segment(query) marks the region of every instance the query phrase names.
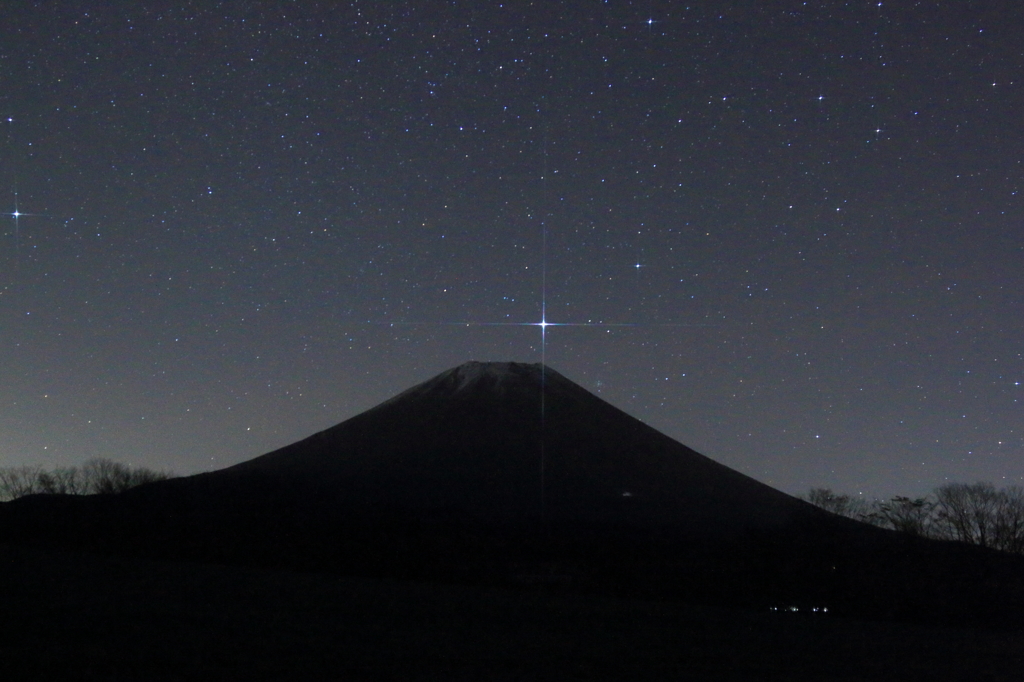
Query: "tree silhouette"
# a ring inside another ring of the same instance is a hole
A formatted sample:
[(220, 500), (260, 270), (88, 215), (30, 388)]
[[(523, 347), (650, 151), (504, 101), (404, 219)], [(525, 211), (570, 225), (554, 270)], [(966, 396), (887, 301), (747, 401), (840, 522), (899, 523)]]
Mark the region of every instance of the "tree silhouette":
[(170, 473), (134, 467), (107, 459), (91, 459), (80, 468), (74, 467), (46, 470), (39, 467), (22, 467), (0, 468), (0, 500), (10, 500), (33, 494), (115, 494), (143, 484), (173, 477)]
[(39, 492), (38, 477), (41, 470), (37, 467), (0, 468), (0, 499), (8, 500)]
[(867, 520), (874, 522), (878, 525), (902, 532), (914, 535), (929, 536), (933, 534), (932, 514), (936, 504), (928, 497), (912, 499), (904, 496), (897, 496), (886, 502), (878, 502), (874, 504)]
[(1024, 552), (1024, 491), (1016, 486), (997, 491), (992, 484), (979, 482), (974, 484), (963, 484), (953, 483), (942, 486), (936, 490), (937, 516), (941, 534), (947, 538), (1011, 552)]
[(869, 504), (845, 494), (838, 494), (827, 488), (815, 488), (810, 490), (806, 498), (808, 502), (828, 511), (886, 528), (921, 536), (958, 541), (1024, 555), (1024, 489), (1014, 486), (997, 490), (992, 483), (979, 482), (974, 484), (952, 483), (941, 486), (928, 496), (913, 499), (903, 496), (897, 496), (887, 501), (875, 500)]
[(864, 500), (845, 494), (836, 493), (828, 488), (812, 488), (807, 495), (807, 501), (821, 508), (841, 516), (863, 520), (863, 516), (868, 512), (868, 503)]

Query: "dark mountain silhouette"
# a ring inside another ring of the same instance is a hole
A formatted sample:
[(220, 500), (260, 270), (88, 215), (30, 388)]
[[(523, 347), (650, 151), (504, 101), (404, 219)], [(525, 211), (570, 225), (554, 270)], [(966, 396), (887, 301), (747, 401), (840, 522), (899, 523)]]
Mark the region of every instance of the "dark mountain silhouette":
[(795, 515), (811, 513), (807, 505), (708, 459), (627, 415), (555, 372), (537, 365), (471, 362), (443, 373), (346, 422), (287, 447), (222, 471), (223, 476), (257, 474), (281, 480), (316, 481), (319, 487), (338, 492), (350, 501), (365, 504), (369, 513), (375, 508), (400, 508), (416, 514), (450, 516), (476, 521), (519, 524), (532, 521), (592, 523), (637, 527), (671, 526), (690, 534), (717, 535), (749, 528), (783, 527)]
[(150, 484), (117, 495), (74, 497), (34, 496), (0, 506), (0, 541), (176, 559), (239, 563), (367, 575), (412, 576), (446, 581), (525, 584), (637, 596), (725, 602), (758, 607), (830, 608), (831, 612), (876, 617), (1017, 622), (1024, 599), (1024, 561), (977, 548), (899, 535), (828, 514), (713, 461), (632, 418), (552, 370), (537, 365), (471, 362), (443, 373), (343, 423), (271, 453), (220, 471)]

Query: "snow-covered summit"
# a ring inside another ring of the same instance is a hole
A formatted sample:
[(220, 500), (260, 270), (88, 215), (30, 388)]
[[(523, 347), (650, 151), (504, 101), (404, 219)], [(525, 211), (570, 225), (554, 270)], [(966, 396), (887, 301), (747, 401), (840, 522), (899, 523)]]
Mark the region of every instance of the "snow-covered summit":
[(447, 389), (452, 393), (459, 393), (485, 383), (491, 388), (500, 390), (504, 385), (526, 381), (539, 381), (544, 369), (540, 363), (490, 362), (470, 361), (452, 369), (438, 377), (443, 379)]
[(445, 398), (459, 397), (484, 390), (493, 395), (500, 395), (510, 391), (530, 390), (531, 387), (540, 387), (543, 383), (561, 379), (561, 375), (539, 363), (524, 363), (504, 361), (470, 361), (442, 373), (427, 381), (410, 388), (382, 404), (384, 405), (412, 398)]

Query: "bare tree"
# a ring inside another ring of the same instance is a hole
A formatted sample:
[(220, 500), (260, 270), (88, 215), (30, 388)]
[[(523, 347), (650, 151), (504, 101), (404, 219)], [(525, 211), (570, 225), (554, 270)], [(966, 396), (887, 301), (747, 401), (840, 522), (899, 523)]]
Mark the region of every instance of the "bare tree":
[(46, 470), (39, 467), (22, 467), (0, 468), (0, 501), (13, 499), (33, 494), (110, 494), (124, 491), (142, 484), (172, 478), (172, 474), (144, 468), (134, 468), (125, 464), (105, 459), (93, 459), (85, 463), (81, 468), (73, 467)]
[(997, 490), (992, 483), (979, 482), (974, 484), (951, 483), (936, 489), (932, 495), (916, 498), (898, 496), (886, 501), (876, 500), (869, 504), (859, 499), (824, 488), (810, 489), (806, 500), (828, 511), (886, 528), (916, 535), (960, 541), (1008, 552), (1024, 554), (1024, 489), (1014, 486)]
[(88, 492), (98, 494), (108, 494), (119, 493), (142, 484), (170, 478), (172, 474), (159, 472), (144, 468), (133, 468), (125, 464), (105, 459), (93, 459), (86, 462), (82, 468), (85, 488)]
[(37, 477), (37, 491), (42, 493), (55, 494), (80, 494), (85, 492), (84, 480), (81, 471), (75, 467), (58, 468), (51, 471), (39, 470)]
[(993, 536), (993, 546), (998, 549), (1015, 553), (1024, 554), (1024, 490), (1015, 485), (999, 491), (1000, 495), (996, 512)]
[(937, 516), (941, 533), (943, 537), (988, 547), (992, 544), (996, 514), (999, 504), (999, 494), (991, 483), (978, 483), (972, 484), (953, 483), (944, 485), (936, 490), (937, 506)]
[(88, 492), (95, 494), (111, 494), (128, 490), (131, 472), (129, 467), (121, 463), (106, 459), (97, 458), (89, 460), (83, 465), (83, 474)]
[(866, 514), (863, 520), (885, 527), (914, 535), (929, 536), (934, 533), (933, 513), (936, 503), (927, 497), (913, 499), (903, 496), (897, 496), (886, 502), (875, 502), (872, 506), (871, 511)]
[(928, 498), (913, 499), (897, 496), (888, 501), (868, 501), (845, 494), (839, 494), (827, 488), (814, 488), (808, 492), (807, 501), (830, 512), (881, 527), (919, 535), (927, 535), (931, 529), (931, 515), (935, 504)]
[(39, 467), (27, 467), (0, 468), (0, 499), (9, 500), (38, 492), (38, 478), (41, 471)]
[(813, 488), (808, 492), (807, 501), (820, 508), (838, 515), (856, 519), (860, 519), (868, 510), (868, 505), (864, 500), (845, 494), (834, 493), (830, 488)]
[(942, 535), (947, 538), (1016, 553), (1024, 553), (1024, 489), (1014, 487), (998, 490), (990, 483), (948, 484), (937, 489), (938, 515)]

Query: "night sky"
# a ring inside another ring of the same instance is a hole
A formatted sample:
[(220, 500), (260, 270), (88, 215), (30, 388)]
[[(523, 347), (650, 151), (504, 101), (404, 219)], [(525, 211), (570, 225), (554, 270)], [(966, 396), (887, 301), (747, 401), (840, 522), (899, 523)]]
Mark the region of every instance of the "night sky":
[(226, 467), (329, 427), (468, 359), (541, 362), (541, 304), (548, 322), (595, 324), (546, 328), (546, 360), (551, 367), (636, 417), (724, 464), (792, 494), (820, 485), (873, 497), (922, 494), (947, 481), (1024, 483), (1024, 42), (1024, 9), (1016, 3), (948, 2), (449, 2), (5, 3), (0, 12), (0, 205), (6, 213), (0, 233), (0, 466), (77, 464), (96, 456), (184, 474)]

